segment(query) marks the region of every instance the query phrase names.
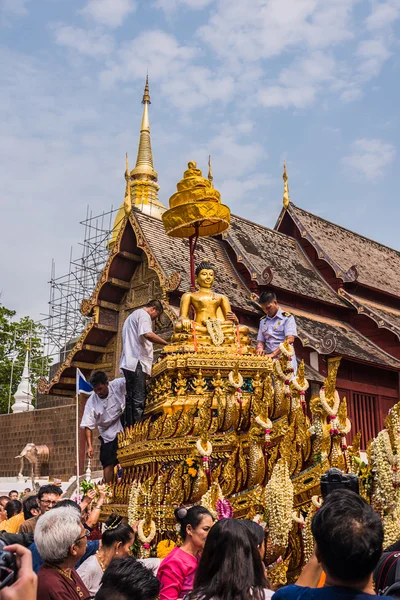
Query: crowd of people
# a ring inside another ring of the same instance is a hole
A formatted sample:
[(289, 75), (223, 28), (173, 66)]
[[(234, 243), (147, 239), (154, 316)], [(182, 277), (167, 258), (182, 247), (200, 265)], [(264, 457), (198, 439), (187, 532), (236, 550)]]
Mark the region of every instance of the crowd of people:
[[(19, 525), (19, 533), (10, 533), (3, 527), (0, 533), (0, 542), (5, 550), (15, 554), (17, 569), (15, 582), (0, 590), (0, 600), (156, 600), (179, 600), (264, 600), (272, 597), (276, 600), (367, 600), (377, 594), (400, 599), (400, 542), (383, 551), (383, 528), (379, 516), (365, 500), (353, 491), (339, 490), (331, 492), (313, 518), (312, 525), (315, 546), (314, 553), (295, 583), (273, 590), (268, 578), (268, 568), (264, 563), (266, 531), (253, 521), (230, 518), (215, 521), (213, 515), (204, 506), (180, 507), (175, 510), (181, 541), (180, 546), (170, 543), (171, 551), (161, 558), (136, 559), (131, 554), (137, 531), (137, 524), (129, 525), (121, 516), (111, 515), (104, 525), (101, 540), (88, 540), (98, 519), (103, 498), (85, 497), (80, 504), (62, 497), (61, 489), (53, 485), (45, 485), (34, 495), (28, 493), (22, 500), (21, 510), (15, 514), (17, 498), (0, 497), (2, 524), (21, 514), (25, 520)], [(86, 508), (94, 502), (92, 510), (88, 513)]]

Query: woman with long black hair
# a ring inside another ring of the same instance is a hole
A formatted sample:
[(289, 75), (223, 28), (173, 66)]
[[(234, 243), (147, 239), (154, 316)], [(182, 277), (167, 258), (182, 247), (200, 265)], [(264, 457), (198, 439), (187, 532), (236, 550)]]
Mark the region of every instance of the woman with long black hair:
[(273, 596), (273, 591), (268, 589), (262, 560), (252, 537), (246, 526), (240, 520), (232, 519), (222, 519), (215, 524), (210, 531), (196, 572), (193, 590), (186, 596), (186, 600), (264, 600)]
[(193, 582), (196, 569), (197, 569), (199, 557), (203, 549), (208, 535), (213, 525), (213, 518), (211, 514), (205, 507), (196, 505), (188, 509), (182, 507), (175, 510), (175, 516), (179, 525), (180, 535), (183, 541), (182, 546), (174, 548), (166, 558), (162, 561), (158, 571), (157, 576), (161, 584), (160, 596), (160, 600), (176, 600), (185, 596), (193, 587)]

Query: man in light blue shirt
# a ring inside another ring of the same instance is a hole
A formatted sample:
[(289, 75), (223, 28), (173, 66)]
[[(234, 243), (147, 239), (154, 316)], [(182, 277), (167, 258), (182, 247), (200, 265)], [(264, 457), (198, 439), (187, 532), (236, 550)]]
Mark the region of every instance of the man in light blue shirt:
[[(286, 339), (292, 345), (297, 334), (296, 323), (294, 317), (291, 313), (282, 311), (277, 301), (276, 295), (272, 292), (262, 292), (259, 299), (259, 304), (266, 315), (260, 322), (257, 340), (257, 345), (256, 354), (259, 356), (265, 355), (272, 358), (279, 358), (281, 352), (279, 346)], [(297, 363), (295, 354), (292, 358), (292, 364), (295, 374), (297, 370)]]

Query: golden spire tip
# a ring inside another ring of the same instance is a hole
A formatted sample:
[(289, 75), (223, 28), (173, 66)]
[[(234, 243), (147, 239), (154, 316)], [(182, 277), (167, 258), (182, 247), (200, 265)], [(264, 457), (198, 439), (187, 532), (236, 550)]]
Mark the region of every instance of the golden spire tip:
[(142, 104), (149, 103), (147, 104), (151, 104), (150, 96), (149, 92), (149, 88), (148, 73), (146, 76), (146, 81), (145, 85), (143, 98), (142, 100)]
[(289, 205), (290, 201), (289, 191), (288, 182), (288, 178), (286, 166), (286, 161), (284, 161), (284, 165), (283, 178), (284, 184), (283, 201), (283, 205), (285, 209), (287, 209)]

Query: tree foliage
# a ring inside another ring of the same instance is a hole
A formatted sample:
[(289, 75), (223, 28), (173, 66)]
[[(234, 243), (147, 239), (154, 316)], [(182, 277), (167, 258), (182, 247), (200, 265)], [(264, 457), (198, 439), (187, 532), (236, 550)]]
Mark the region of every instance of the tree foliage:
[(47, 376), (51, 360), (44, 355), (44, 348), (42, 336), (43, 327), (28, 317), (23, 317), (18, 320), (14, 320), (16, 312), (7, 308), (0, 304), (0, 413), (7, 413), (11, 387), (11, 406), (14, 402), (13, 397), (18, 387), (22, 375), (27, 349), (30, 351), (30, 376), (33, 394), (35, 399), (37, 382), (41, 376)]

